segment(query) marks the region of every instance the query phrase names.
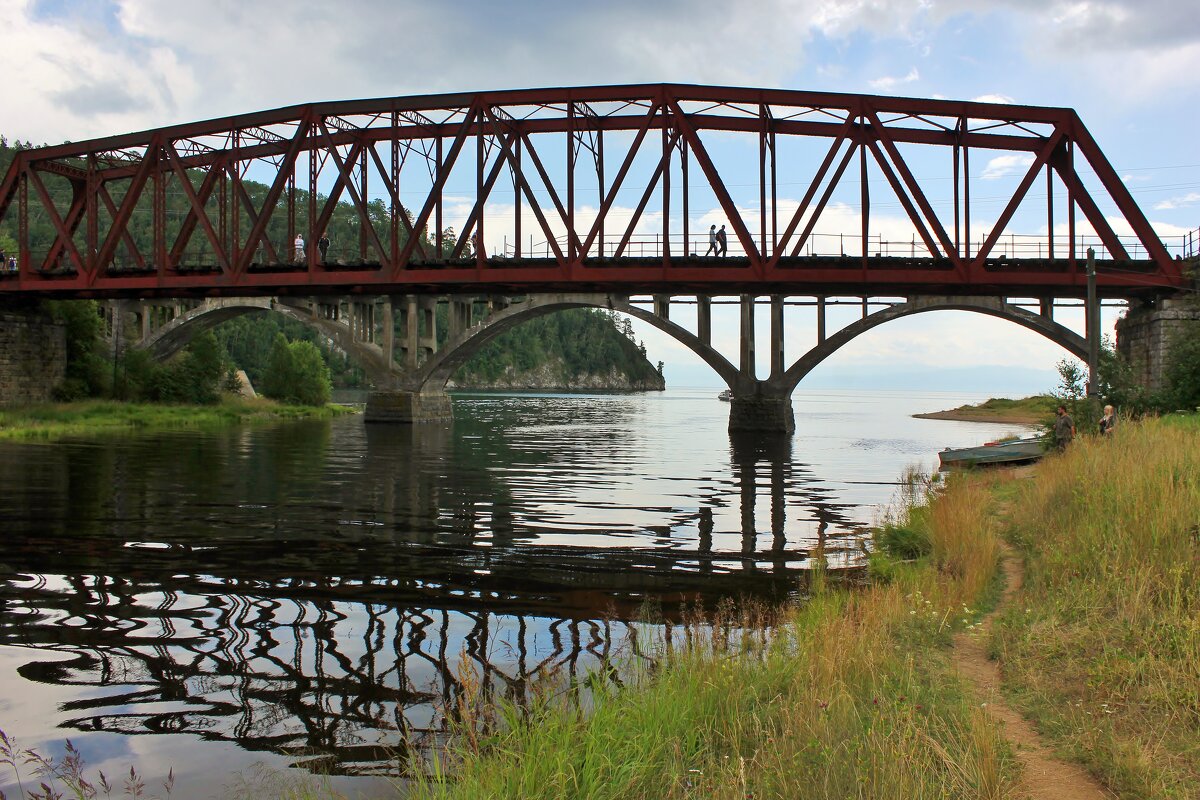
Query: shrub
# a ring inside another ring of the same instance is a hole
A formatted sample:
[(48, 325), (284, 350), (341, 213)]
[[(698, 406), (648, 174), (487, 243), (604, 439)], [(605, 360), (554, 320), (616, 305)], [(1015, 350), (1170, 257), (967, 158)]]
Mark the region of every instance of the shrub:
[(267, 372), (263, 385), (263, 395), (284, 402), (315, 406), (323, 405), (329, 402), (332, 388), (330, 372), (317, 347), (306, 341), (288, 342), (282, 333), (276, 335), (268, 360)]

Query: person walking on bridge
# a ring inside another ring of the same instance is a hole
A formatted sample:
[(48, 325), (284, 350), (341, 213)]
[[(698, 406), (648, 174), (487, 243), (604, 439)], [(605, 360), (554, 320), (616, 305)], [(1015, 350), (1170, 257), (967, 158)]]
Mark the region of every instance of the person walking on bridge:
[(710, 226), (709, 237), (709, 247), (705, 254), (706, 257), (713, 254), (719, 254), (719, 245), (716, 230), (716, 225), (714, 224)]
[(723, 257), (727, 254), (728, 246), (725, 225), (722, 225), (716, 235), (718, 250), (717, 255)]
[(294, 243), (294, 263), (299, 264), (304, 263), (305, 253), (305, 242), (301, 234), (298, 233), (295, 238)]
[(323, 232), (318, 240), (317, 244), (322, 266), (327, 262), (327, 253), (330, 245), (330, 241), (326, 232)]

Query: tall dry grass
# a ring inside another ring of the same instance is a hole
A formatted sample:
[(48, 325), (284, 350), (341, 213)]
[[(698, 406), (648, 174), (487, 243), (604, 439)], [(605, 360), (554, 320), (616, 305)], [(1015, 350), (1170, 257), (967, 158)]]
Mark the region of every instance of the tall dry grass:
[(934, 547), (929, 559), (894, 566), (890, 583), (859, 590), (828, 589), (788, 612), (769, 637), (717, 635), (724, 626), (694, 626), (684, 648), (661, 653), (653, 669), (627, 667), (624, 689), (597, 682), (589, 706), (545, 699), (527, 710), (501, 704), (500, 723), (482, 739), (460, 731), (451, 750), (432, 761), (410, 791), (418, 798), (838, 798), (855, 797), (986, 798), (994, 800), (1011, 796), (1013, 765), (1001, 735), (953, 676), (944, 650), (952, 630), (974, 622), (973, 607), (995, 575), (997, 544), (988, 512), (988, 486), (967, 478), (951, 487), (922, 518)]
[(1194, 420), (1152, 420), (1119, 428), (1111, 440), (1082, 440), (1064, 455), (1041, 463), (1036, 478), (1015, 494), (1008, 533), (1028, 555), (1027, 583), (1022, 596), (1001, 618), (993, 646), (1003, 661), (1008, 685), (1026, 711), (1069, 752), (1086, 763), (1125, 798), (1200, 798), (1200, 429)]

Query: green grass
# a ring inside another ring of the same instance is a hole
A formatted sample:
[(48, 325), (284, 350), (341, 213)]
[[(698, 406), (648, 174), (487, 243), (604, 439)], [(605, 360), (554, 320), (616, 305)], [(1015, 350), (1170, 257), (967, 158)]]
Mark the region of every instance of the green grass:
[(933, 798), (1004, 798), (1013, 792), (1015, 768), (1003, 737), (948, 666), (950, 632), (974, 622), (977, 612), (970, 606), (993, 590), (999, 546), (989, 515), (987, 479), (965, 477), (914, 524), (924, 527), (932, 544), (930, 556), (912, 563), (893, 562), (890, 583), (857, 590), (819, 589), (808, 602), (786, 610), (770, 637), (725, 638), (721, 621), (713, 629), (694, 625), (686, 647), (663, 653), (652, 669), (627, 665), (623, 689), (595, 681), (591, 707), (582, 709), (552, 690), (540, 692), (529, 710), (500, 703), (497, 723), (480, 736), (478, 704), (469, 700), (460, 705), (458, 734), (449, 750), (433, 760), (411, 789), (414, 798), (781, 798), (910, 797)]
[(69, 437), (124, 433), (140, 430), (223, 427), (232, 424), (283, 419), (324, 418), (354, 411), (346, 407), (331, 404), (323, 407), (312, 407), (283, 405), (264, 399), (227, 398), (218, 404), (210, 406), (125, 403), (98, 400), (0, 410), (0, 440), (32, 440), (51, 441)]
[(1037, 478), (1012, 492), (1012, 509), (1006, 534), (1026, 553), (1027, 585), (1016, 603), (1001, 616), (992, 645), (1002, 661), (1008, 690), (1016, 703), (1068, 755), (1083, 762), (1123, 798), (1200, 798), (1200, 417), (1174, 417), (1119, 426), (1111, 441), (1084, 437), (1062, 456), (1049, 458), (1038, 467)]
[(1045, 421), (1052, 417), (1059, 400), (1049, 395), (1038, 395), (1019, 399), (992, 398), (978, 404), (969, 404), (944, 412), (935, 412), (939, 414), (954, 414), (954, 418), (975, 420), (1032, 424)]

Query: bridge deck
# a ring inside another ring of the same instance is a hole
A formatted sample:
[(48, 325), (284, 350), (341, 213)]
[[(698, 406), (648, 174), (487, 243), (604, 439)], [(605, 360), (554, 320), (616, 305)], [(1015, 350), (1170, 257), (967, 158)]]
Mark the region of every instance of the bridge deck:
[[(315, 268), (284, 261), (250, 264), (246, 272), (235, 277), (224, 274), (219, 266), (199, 264), (165, 270), (158, 267), (111, 267), (91, 282), (71, 268), (32, 271), (31, 275), (0, 271), (0, 294), (93, 297), (240, 296), (311, 294), (326, 288), (337, 293), (382, 294), (397, 292), (422, 294), (451, 293), (575, 292), (740, 294), (891, 295), (929, 294), (1082, 297), (1086, 292), (1085, 263), (1081, 260), (1035, 258), (987, 260), (984, 270), (959, 270), (946, 258), (831, 256), (781, 257), (774, 266), (755, 267), (748, 257), (662, 257), (589, 258), (564, 266), (554, 257), (417, 260), (396, 272), (375, 261), (340, 261)], [(1156, 279), (1156, 263), (1150, 260), (1097, 260), (1097, 285), (1101, 297), (1145, 297), (1176, 291)]]

